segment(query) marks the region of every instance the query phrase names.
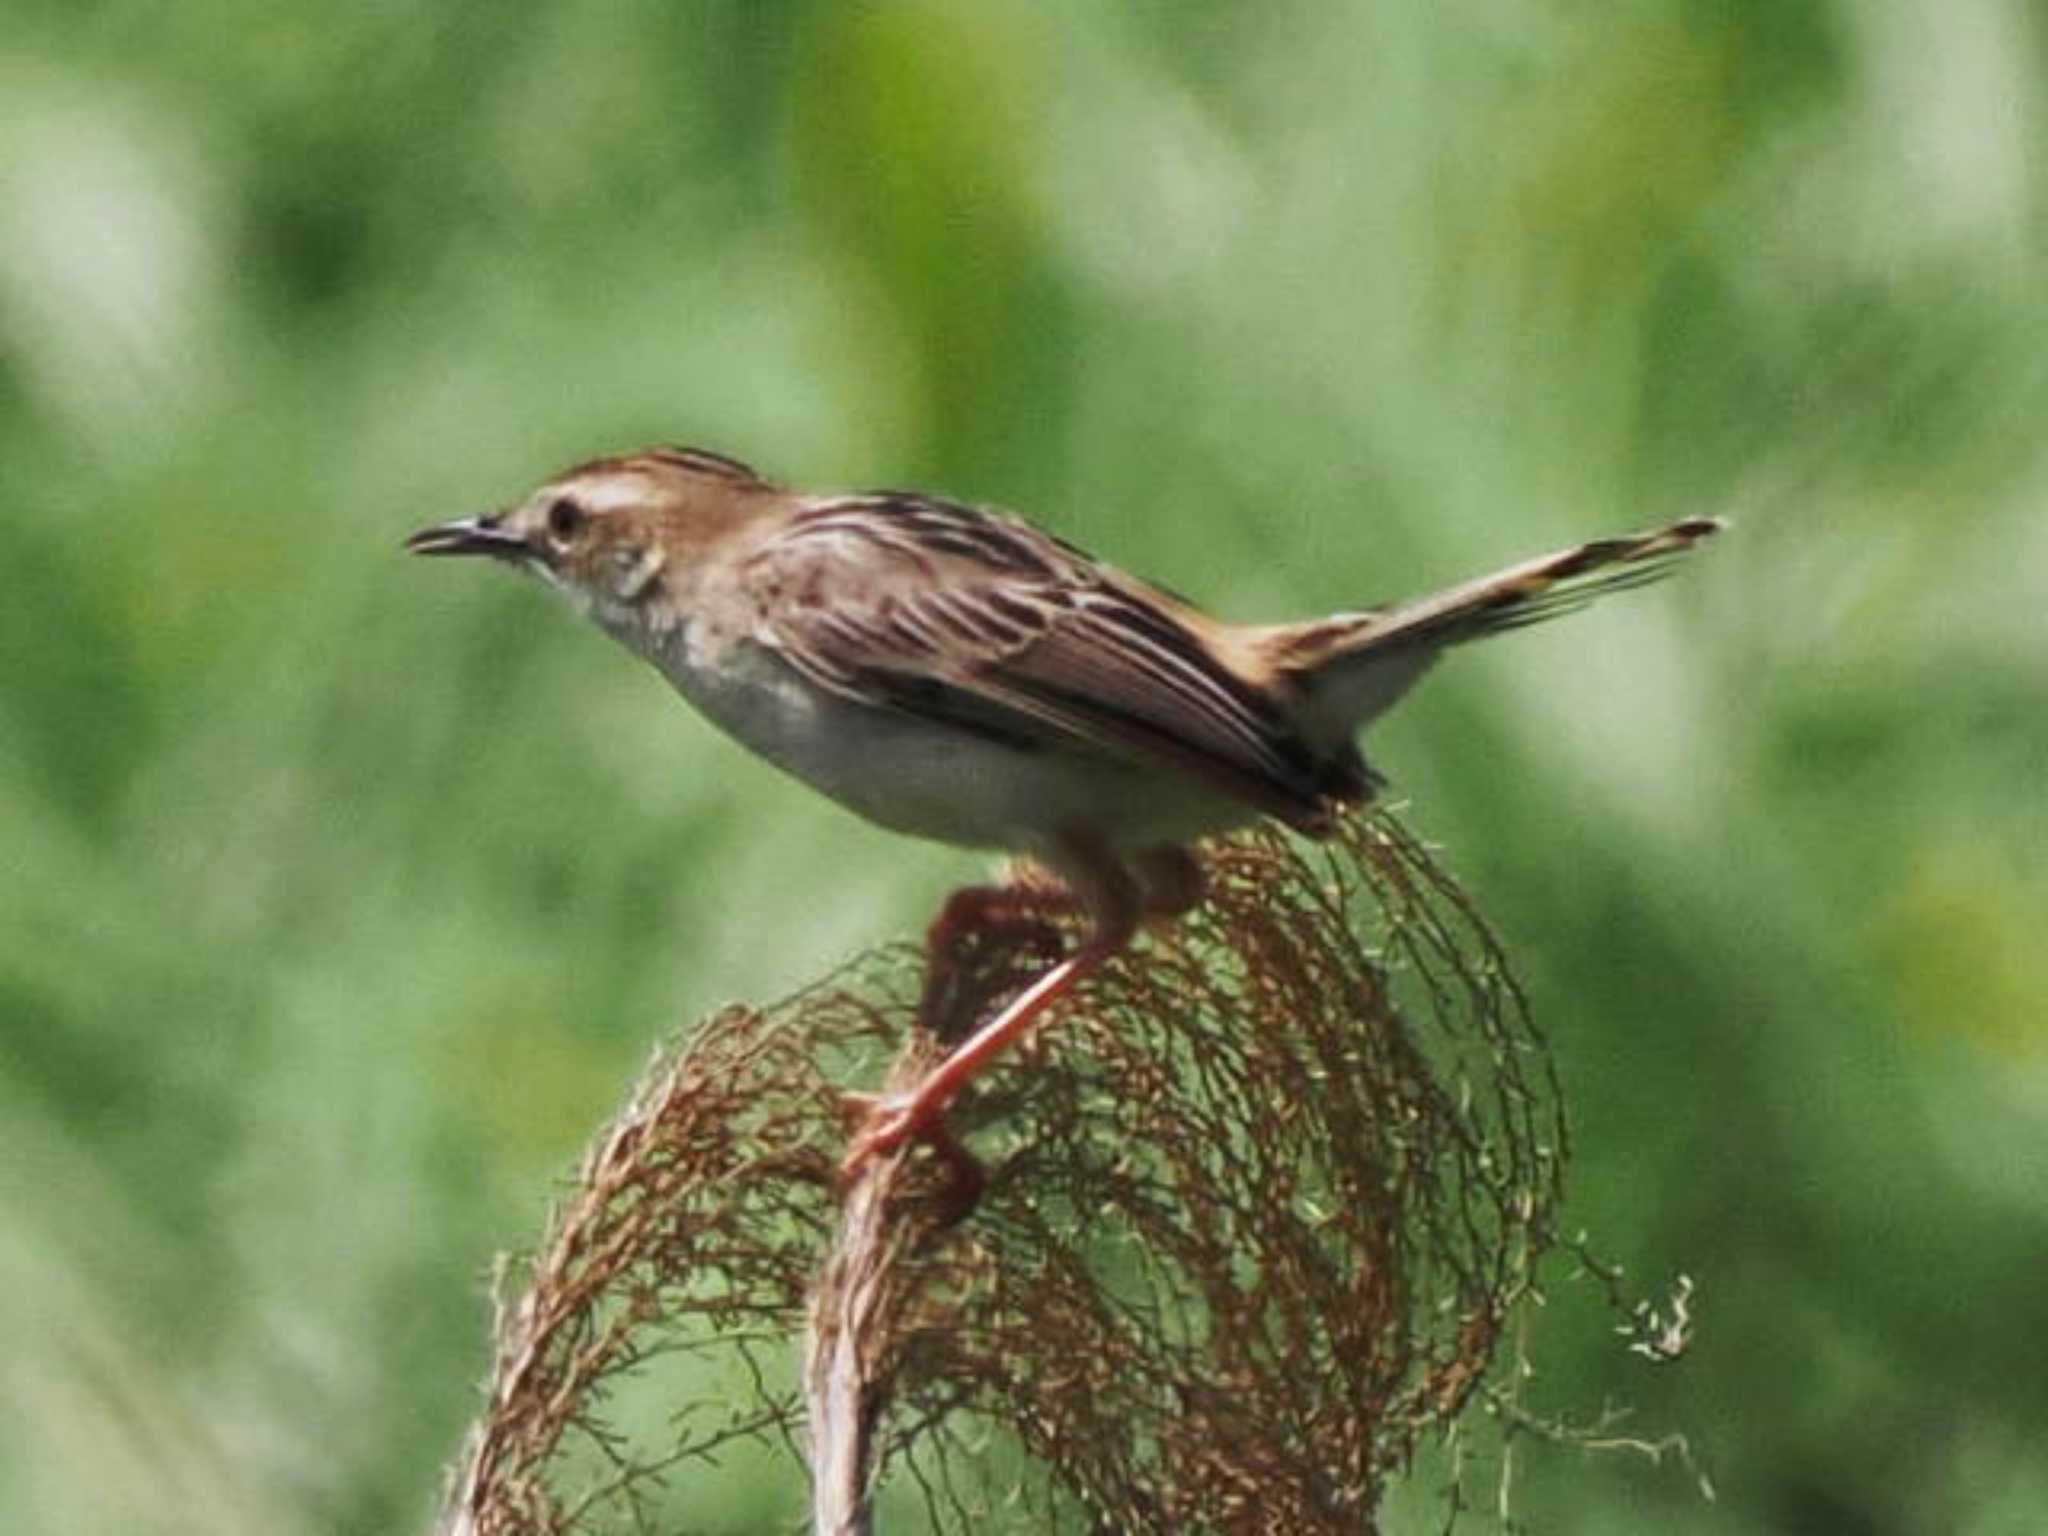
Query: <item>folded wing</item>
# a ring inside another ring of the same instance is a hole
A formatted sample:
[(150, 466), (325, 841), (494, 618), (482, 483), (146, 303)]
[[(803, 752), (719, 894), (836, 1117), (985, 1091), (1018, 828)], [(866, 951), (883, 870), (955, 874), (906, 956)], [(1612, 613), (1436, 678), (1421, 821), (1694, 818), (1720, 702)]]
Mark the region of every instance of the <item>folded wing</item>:
[(1330, 798), (1353, 798), (1366, 788), (1355, 750), (1317, 753), (1305, 742), (1284, 702), (1228, 665), (1199, 632), (1209, 622), (1158, 590), (1098, 565), (1070, 547), (1017, 520), (918, 495), (883, 493), (819, 502), (751, 558), (741, 575), (758, 594), (755, 637), (822, 688), (975, 730), (1024, 750), (1081, 750), (1110, 758), (1170, 764), (1234, 798), (1305, 828), (1318, 824)]

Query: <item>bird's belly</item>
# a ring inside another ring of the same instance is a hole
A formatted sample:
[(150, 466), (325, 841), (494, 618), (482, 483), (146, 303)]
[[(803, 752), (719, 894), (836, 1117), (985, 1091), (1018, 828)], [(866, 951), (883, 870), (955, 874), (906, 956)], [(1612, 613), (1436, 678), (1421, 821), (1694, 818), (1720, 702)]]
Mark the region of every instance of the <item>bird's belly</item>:
[(743, 645), (744, 658), (728, 653), (717, 671), (663, 666), (664, 672), (701, 712), (749, 748), (870, 821), (910, 835), (962, 846), (1041, 851), (1060, 839), (1082, 834), (1119, 846), (1176, 842), (1253, 819), (1257, 812), (1163, 765), (1144, 765), (1099, 754), (1050, 746), (1033, 750), (904, 711), (865, 704), (815, 687), (771, 655)]

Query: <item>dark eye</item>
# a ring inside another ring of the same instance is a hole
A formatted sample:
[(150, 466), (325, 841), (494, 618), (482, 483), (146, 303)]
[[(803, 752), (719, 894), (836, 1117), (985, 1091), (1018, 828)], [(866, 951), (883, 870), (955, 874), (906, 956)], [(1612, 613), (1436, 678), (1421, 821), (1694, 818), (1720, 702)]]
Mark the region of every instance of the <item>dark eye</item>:
[(564, 497), (556, 500), (549, 506), (546, 516), (547, 526), (550, 536), (559, 542), (568, 543), (579, 533), (585, 521), (584, 510), (572, 499)]

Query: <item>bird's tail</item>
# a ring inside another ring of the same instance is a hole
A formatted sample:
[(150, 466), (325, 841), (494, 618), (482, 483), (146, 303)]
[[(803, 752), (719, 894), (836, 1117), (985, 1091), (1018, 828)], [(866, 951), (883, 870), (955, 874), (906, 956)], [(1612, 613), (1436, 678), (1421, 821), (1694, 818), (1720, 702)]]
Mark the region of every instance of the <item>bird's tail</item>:
[(1720, 519), (1694, 517), (1648, 533), (1594, 541), (1527, 561), (1413, 600), (1307, 622), (1270, 626), (1252, 640), (1266, 664), (1301, 688), (1315, 733), (1343, 740), (1394, 703), (1447, 647), (1573, 612), (1603, 595), (1649, 583), (1670, 574), (1676, 559), (1726, 526)]

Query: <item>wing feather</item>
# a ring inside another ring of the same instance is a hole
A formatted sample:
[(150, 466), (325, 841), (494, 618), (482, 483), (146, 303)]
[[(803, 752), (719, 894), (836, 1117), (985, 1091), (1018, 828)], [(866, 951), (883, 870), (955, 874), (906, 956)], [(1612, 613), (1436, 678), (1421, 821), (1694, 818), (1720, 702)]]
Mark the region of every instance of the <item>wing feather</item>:
[(817, 503), (751, 558), (741, 574), (753, 591), (776, 596), (756, 603), (755, 637), (816, 684), (870, 704), (911, 711), (1036, 749), (1084, 750), (1113, 758), (1170, 764), (1249, 804), (1304, 826), (1320, 821), (1326, 798), (1358, 789), (1346, 763), (1311, 751), (1283, 703), (1228, 667), (1168, 596), (1087, 559), (1076, 550), (1014, 519), (907, 493), (880, 493)]

